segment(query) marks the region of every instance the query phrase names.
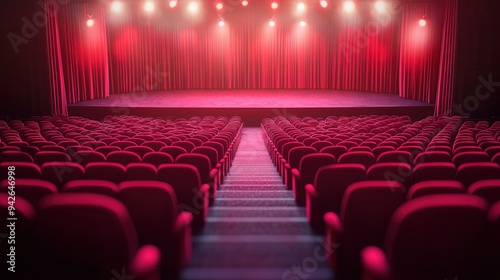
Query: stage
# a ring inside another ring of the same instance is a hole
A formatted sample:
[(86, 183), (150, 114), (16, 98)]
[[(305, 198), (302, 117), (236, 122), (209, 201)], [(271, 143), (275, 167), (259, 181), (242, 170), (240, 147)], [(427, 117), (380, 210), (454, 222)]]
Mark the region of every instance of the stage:
[(168, 116), (185, 117), (210, 115), (241, 116), (246, 126), (258, 126), (263, 118), (272, 118), (279, 115), (286, 116), (300, 116), (323, 117), (334, 115), (340, 116), (381, 114), (394, 115), (409, 115), (414, 121), (434, 114), (434, 105), (423, 102), (401, 98), (394, 94), (363, 92), (324, 90), (177, 90), (173, 91), (139, 92), (135, 93), (116, 94), (104, 99), (91, 100), (68, 105), (69, 114), (100, 120), (107, 115), (120, 115), (124, 114), (142, 116)]

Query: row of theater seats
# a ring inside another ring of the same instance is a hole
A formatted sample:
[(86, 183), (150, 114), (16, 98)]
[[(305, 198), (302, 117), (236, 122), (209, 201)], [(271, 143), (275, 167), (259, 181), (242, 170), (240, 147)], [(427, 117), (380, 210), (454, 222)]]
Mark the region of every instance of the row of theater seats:
[[(109, 279), (132, 276), (136, 279), (176, 279), (191, 256), (192, 246), (191, 235), (202, 230), (210, 202), (216, 198), (216, 191), (230, 167), (241, 137), (242, 122), (240, 118), (211, 117), (184, 119), (165, 118), (161, 119), (109, 116), (102, 123), (78, 117), (36, 117), (29, 121), (0, 122), (0, 170), (3, 179), (0, 183), (0, 218), (6, 221), (9, 207), (8, 195), (16, 194), (16, 254), (19, 279)], [(16, 181), (8, 180), (9, 170)], [(2, 254), (2, 263), (7, 263), (6, 255)]]
[[(262, 122), (263, 134), (270, 154), (287, 187), (293, 191), (297, 204), (306, 207), (307, 216), (314, 229), (326, 232), (331, 263), (340, 279), (360, 279), (362, 270), (365, 274), (362, 279), (456, 279), (498, 279), (498, 273), (492, 268), (499, 264), (500, 255), (491, 234), (499, 232), (499, 206), (488, 207), (500, 201), (500, 167), (498, 162), (500, 142), (500, 122), (491, 125), (486, 122), (475, 123), (455, 117), (431, 117), (412, 123), (408, 117), (392, 116), (363, 116), (359, 117), (331, 117), (324, 119), (302, 118), (284, 118), (266, 119)], [(477, 223), (467, 224), (469, 217), (480, 220), (480, 227), (467, 231), (462, 228), (474, 227)], [(462, 212), (464, 216), (464, 224), (450, 223), (452, 219), (461, 221)], [(469, 259), (459, 259), (472, 256), (479, 258), (482, 262), (474, 262)], [(363, 251), (368, 246), (384, 248), (386, 255), (374, 247)], [(410, 234), (419, 232), (424, 231), (421, 237)], [(459, 245), (459, 241), (468, 242), (467, 246)], [(463, 270), (457, 269), (456, 264), (462, 265)], [(496, 251), (487, 250), (492, 245)]]

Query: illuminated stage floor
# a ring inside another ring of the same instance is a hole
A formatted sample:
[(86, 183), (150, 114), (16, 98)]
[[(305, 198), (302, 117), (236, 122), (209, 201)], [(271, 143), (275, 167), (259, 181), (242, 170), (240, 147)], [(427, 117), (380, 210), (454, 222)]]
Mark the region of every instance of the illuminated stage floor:
[(362, 115), (371, 114), (408, 115), (415, 119), (420, 119), (433, 113), (434, 105), (423, 102), (401, 98), (397, 95), (381, 93), (325, 90), (182, 90), (176, 91), (146, 92), (138, 93), (115, 94), (108, 98), (76, 103), (68, 106), (70, 115), (78, 115), (95, 119), (101, 119), (108, 114), (129, 114), (143, 116), (172, 116), (187, 117), (195, 115), (238, 115), (242, 117), (247, 125), (258, 125), (263, 118), (281, 115), (290, 115), (320, 117), (332, 115)]

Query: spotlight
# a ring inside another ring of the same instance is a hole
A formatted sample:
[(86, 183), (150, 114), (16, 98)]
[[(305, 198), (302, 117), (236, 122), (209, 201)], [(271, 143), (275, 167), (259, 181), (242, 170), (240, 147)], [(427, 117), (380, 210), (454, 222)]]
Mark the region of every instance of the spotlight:
[(95, 23), (95, 22), (92, 17), (93, 16), (88, 15), (87, 18), (87, 19), (86, 23), (88, 27), (93, 27)]
[(303, 21), (299, 21), (301, 22), (299, 23), (301, 27), (305, 27), (307, 24), (305, 20), (301, 20)]
[(385, 11), (387, 6), (385, 2), (383, 1), (377, 1), (375, 4), (375, 10), (379, 12), (383, 12)]
[(355, 7), (355, 5), (353, 1), (345, 1), (343, 5), (344, 11), (349, 12), (349, 13), (354, 11)]
[(221, 28), (222, 27), (225, 25), (224, 20), (223, 18), (220, 18), (218, 22), (218, 24)]
[(320, 3), (321, 7), (326, 8), (328, 6), (328, 2), (325, 0), (321, 0)]
[(305, 4), (303, 2), (299, 2), (301, 3), (298, 3), (297, 8), (299, 11), (304, 11), (305, 9)]
[(115, 13), (120, 13), (123, 9), (123, 3), (119, 1), (113, 1), (111, 4), (111, 10)]
[(271, 5), (272, 9), (277, 9), (278, 7), (278, 2), (277, 1), (273, 1)]
[(275, 18), (272, 18), (269, 22), (269, 26), (274, 27), (276, 25), (276, 21)]
[(216, 5), (216, 9), (219, 10), (220, 10), (224, 7), (223, 6), (222, 2), (218, 2)]
[(188, 6), (188, 8), (189, 12), (194, 13), (196, 13), (198, 10), (199, 6), (197, 2), (191, 2)]
[(426, 26), (427, 22), (425, 18), (423, 17), (418, 21), (420, 22), (418, 22), (421, 27), (422, 27)]
[(144, 8), (145, 11), (149, 13), (153, 12), (155, 9), (155, 3), (151, 1), (146, 1), (143, 8)]
[(244, 0), (240, 3), (244, 6), (247, 6), (248, 5), (248, 1)]
[(176, 7), (177, 3), (177, 1), (175, 0), (173, 0), (169, 2), (169, 6), (172, 8)]

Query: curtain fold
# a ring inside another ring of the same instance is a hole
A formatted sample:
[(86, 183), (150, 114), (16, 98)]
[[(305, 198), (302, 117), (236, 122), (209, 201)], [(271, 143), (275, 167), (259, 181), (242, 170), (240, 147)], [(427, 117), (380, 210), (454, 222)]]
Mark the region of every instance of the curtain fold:
[[(399, 95), (404, 98), (422, 101), (429, 103), (435, 103), (437, 90), (441, 43), (441, 35), (443, 22), (442, 15), (442, 1), (435, 1), (433, 2), (406, 2), (403, 9), (401, 27), (401, 38), (399, 72)], [(422, 27), (418, 24), (421, 17), (425, 17), (427, 21), (427, 25)]]
[(456, 63), (455, 56), (456, 50), (457, 26), (458, 0), (444, 0), (444, 20), (442, 36), (441, 53), (441, 57), (439, 71), (439, 76), (437, 92), (437, 97), (435, 109), (435, 115), (450, 115), (453, 109), (452, 104), (454, 99), (455, 87), (455, 79)]
[[(400, 28), (401, 12), (392, 10), (382, 14), (374, 14), (372, 2), (359, 2), (358, 11), (349, 16), (342, 11), (341, 3), (331, 3), (339, 6), (326, 10), (311, 5), (305, 28), (299, 25), (300, 17), (294, 16), (295, 10), (278, 10), (275, 15), (265, 1), (256, 1), (245, 8), (240, 5), (222, 14), (226, 25), (222, 28), (217, 25), (218, 17), (207, 4), (202, 8), (207, 13), (199, 15), (194, 19), (176, 9), (160, 9), (152, 15), (145, 15), (139, 3), (130, 3), (127, 13), (118, 16), (109, 14), (107, 28), (109, 49), (111, 93), (117, 93), (152, 90), (201, 89), (331, 89), (390, 93), (398, 94), (398, 61)], [(276, 27), (270, 27), (267, 21), (276, 16)]]

